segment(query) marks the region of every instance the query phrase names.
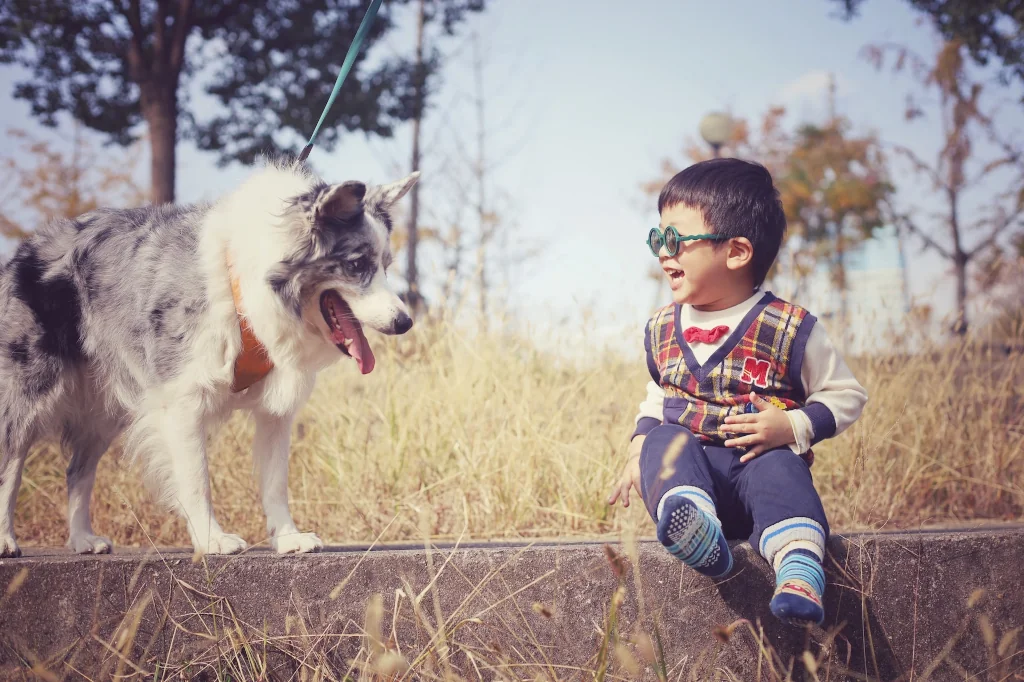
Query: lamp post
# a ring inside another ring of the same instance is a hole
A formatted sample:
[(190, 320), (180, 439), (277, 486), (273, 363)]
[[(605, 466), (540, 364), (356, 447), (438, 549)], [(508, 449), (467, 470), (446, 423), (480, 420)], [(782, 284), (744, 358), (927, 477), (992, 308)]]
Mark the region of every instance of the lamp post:
[(720, 157), (720, 149), (723, 144), (729, 140), (732, 132), (732, 120), (727, 114), (719, 112), (711, 112), (702, 119), (699, 125), (699, 131), (702, 137), (712, 148), (714, 158)]

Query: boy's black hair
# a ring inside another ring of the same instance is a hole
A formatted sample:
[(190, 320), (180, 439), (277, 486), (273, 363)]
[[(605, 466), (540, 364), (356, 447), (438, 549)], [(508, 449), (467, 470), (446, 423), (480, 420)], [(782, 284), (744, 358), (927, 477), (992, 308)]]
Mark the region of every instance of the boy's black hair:
[(700, 162), (690, 166), (678, 173), (663, 187), (658, 200), (659, 215), (666, 208), (681, 204), (700, 210), (711, 232), (731, 238), (746, 237), (754, 247), (752, 261), (755, 287), (762, 284), (778, 254), (786, 228), (786, 220), (779, 193), (768, 170), (761, 164), (734, 158), (719, 158)]

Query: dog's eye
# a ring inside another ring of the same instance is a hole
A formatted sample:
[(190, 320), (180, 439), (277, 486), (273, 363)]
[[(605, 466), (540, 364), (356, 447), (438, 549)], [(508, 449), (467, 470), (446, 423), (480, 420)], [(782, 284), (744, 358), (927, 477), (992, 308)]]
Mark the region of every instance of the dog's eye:
[(344, 267), (347, 273), (351, 275), (358, 275), (364, 273), (369, 269), (370, 263), (369, 258), (365, 256), (354, 259), (345, 261)]

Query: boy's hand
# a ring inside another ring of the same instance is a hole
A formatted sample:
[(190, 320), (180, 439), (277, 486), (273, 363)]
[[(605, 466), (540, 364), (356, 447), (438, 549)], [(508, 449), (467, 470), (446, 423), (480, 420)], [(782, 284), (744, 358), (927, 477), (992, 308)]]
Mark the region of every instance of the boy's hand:
[(641, 491), (640, 476), (640, 455), (643, 442), (646, 436), (640, 435), (633, 439), (629, 446), (629, 456), (618, 481), (614, 486), (608, 501), (608, 505), (612, 505), (621, 498), (623, 508), (630, 505), (629, 497), (630, 486), (634, 488), (639, 496)]
[(724, 442), (724, 447), (744, 447), (750, 450), (740, 458), (740, 462), (744, 463), (769, 450), (794, 443), (795, 438), (790, 421), (785, 412), (754, 393), (750, 393), (750, 398), (753, 405), (758, 409), (758, 413), (727, 416), (721, 430), (732, 433), (751, 434), (744, 436), (732, 438)]

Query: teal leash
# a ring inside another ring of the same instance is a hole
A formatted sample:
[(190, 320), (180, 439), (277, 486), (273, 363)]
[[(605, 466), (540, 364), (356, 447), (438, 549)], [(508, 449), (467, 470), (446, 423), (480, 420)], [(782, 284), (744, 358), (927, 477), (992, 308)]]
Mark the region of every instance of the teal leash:
[(295, 168), (306, 159), (312, 150), (321, 127), (328, 113), (336, 98), (345, 79), (350, 71), (356, 56), (383, 0), (372, 0), (358, 28), (353, 42), (350, 46), (331, 94), (316, 126), (308, 142), (303, 149), (295, 163)]

